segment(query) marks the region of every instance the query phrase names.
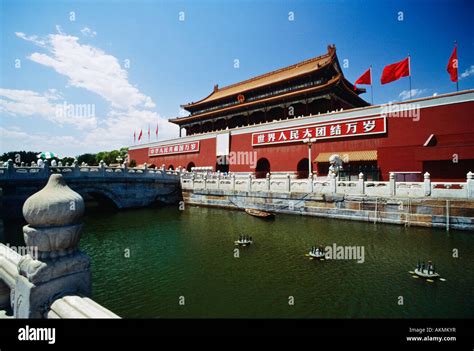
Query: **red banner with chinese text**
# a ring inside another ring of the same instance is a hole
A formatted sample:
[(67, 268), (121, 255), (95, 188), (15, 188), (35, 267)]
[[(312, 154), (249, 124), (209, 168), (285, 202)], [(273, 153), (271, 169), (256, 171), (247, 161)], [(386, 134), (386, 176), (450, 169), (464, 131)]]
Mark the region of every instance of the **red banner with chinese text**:
[(386, 132), (386, 120), (385, 116), (378, 116), (366, 118), (345, 120), (308, 125), (301, 127), (275, 130), (260, 132), (252, 134), (252, 146), (269, 145), (284, 143), (302, 142), (305, 139), (309, 138), (324, 139), (328, 139), (346, 137), (361, 137), (366, 135), (381, 134)]
[(188, 153), (195, 152), (199, 152), (199, 141), (192, 142), (184, 143), (168, 145), (152, 147), (148, 148), (148, 157), (157, 156), (161, 156), (173, 154)]

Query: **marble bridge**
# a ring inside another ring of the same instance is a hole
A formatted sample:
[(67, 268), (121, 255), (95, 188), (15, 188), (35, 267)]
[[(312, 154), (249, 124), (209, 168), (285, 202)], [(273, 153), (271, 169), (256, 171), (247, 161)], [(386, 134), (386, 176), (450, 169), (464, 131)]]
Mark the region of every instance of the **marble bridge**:
[(43, 187), (47, 182), (50, 175), (57, 173), (63, 176), (69, 187), (81, 195), (85, 200), (92, 199), (101, 202), (105, 201), (119, 209), (143, 207), (159, 202), (170, 204), (178, 202), (181, 196), (180, 187), (180, 178), (178, 172), (161, 169), (151, 169), (146, 166), (139, 168), (129, 168), (125, 164), (120, 167), (108, 167), (102, 162), (97, 166), (80, 166), (76, 164), (70, 166), (50, 167), (46, 160), (44, 168), (32, 167), (16, 167), (10, 159), (5, 167), (0, 168), (0, 213), (2, 218), (21, 218), (21, 208), (26, 199)]

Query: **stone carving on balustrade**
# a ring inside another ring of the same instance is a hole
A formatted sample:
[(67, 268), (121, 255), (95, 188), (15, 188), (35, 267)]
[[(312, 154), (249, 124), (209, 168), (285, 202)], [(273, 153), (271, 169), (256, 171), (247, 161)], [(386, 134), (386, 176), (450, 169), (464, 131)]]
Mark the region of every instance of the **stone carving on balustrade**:
[(23, 215), (28, 224), (23, 229), (25, 243), (29, 247), (37, 247), (38, 257), (33, 257), (31, 253), (22, 257), (18, 266), (19, 272), (13, 293), (14, 313), (16, 318), (44, 318), (51, 304), (57, 299), (67, 295), (89, 296), (91, 292), (90, 259), (87, 255), (79, 250), (79, 243), (83, 227), (81, 221), (84, 211), (84, 202), (81, 196), (68, 187), (61, 174), (53, 174), (44, 188), (27, 199), (23, 206)]
[(337, 178), (338, 174), (343, 168), (343, 161), (338, 154), (334, 154), (329, 157), (329, 162), (330, 166), (329, 167), (328, 178)]

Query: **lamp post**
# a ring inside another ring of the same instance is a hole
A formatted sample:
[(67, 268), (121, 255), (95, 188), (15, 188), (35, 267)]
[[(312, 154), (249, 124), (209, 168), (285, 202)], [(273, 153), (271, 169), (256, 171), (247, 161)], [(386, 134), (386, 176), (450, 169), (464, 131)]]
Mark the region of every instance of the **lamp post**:
[(304, 140), (303, 138), (303, 143), (307, 144), (308, 146), (308, 169), (309, 173), (308, 176), (312, 175), (312, 158), (311, 154), (312, 144), (316, 142), (317, 139), (315, 138), (305, 138)]
[(124, 159), (119, 155), (116, 159), (116, 160), (119, 164), (120, 165), (122, 160)]

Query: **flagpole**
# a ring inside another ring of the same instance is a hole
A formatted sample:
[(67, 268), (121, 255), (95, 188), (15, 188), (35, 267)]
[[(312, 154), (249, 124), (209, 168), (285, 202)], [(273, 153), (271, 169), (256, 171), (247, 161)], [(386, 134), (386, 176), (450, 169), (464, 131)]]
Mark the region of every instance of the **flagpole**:
[(370, 65), (370, 70), (371, 86), (371, 102), (373, 106), (373, 81), (372, 76), (373, 78), (372, 73), (372, 65)]
[(456, 85), (457, 93), (459, 90), (459, 57), (457, 50), (458, 46), (457, 41), (456, 39), (454, 42), (456, 49), (456, 54), (457, 66), (457, 70)]
[(411, 75), (411, 59), (410, 54), (408, 54), (409, 64), (409, 87), (410, 101), (412, 98), (412, 92)]

